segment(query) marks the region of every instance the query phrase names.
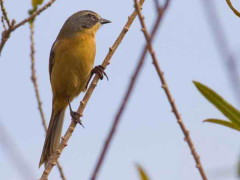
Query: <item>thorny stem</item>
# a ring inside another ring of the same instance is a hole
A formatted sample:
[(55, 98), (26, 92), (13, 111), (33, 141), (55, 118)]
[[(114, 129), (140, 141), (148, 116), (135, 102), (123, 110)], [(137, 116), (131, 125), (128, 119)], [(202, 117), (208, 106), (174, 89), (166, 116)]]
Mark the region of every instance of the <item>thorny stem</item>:
[[(100, 154), (96, 165), (92, 175), (91, 178), (91, 180), (95, 180), (99, 171), (101, 166), (102, 166), (104, 159), (110, 146), (112, 140), (114, 136), (119, 124), (123, 113), (129, 100), (136, 82), (139, 74), (143, 66), (144, 62), (147, 52), (147, 47), (146, 45), (143, 51), (142, 50), (142, 55), (137, 65), (133, 74), (130, 82), (128, 87), (121, 104), (113, 122), (113, 124), (108, 135), (104, 145)], [(156, 21), (155, 22), (153, 30), (151, 34), (150, 42), (153, 38), (154, 38), (162, 20), (164, 14), (168, 6), (169, 2), (168, 0), (167, 0), (164, 6), (164, 7), (158, 9), (158, 16)]]
[[(16, 24), (14, 19), (10, 24), (10, 20), (8, 25), (9, 25), (8, 29), (3, 31), (2, 33), (2, 37), (0, 45), (0, 55), (1, 53), (3, 48), (6, 42), (9, 38), (11, 33), (18, 28), (23, 25), (27, 22), (31, 21), (33, 19), (42, 12), (53, 4), (56, 0), (50, 0), (49, 2), (44, 5), (44, 6), (40, 8), (31, 15), (23, 20)], [(4, 7), (4, 10), (2, 7), (2, 13), (6, 12)], [(1, 2), (2, 4), (2, 0), (0, 0)]]
[[(59, 158), (63, 150), (67, 145), (67, 143), (71, 136), (76, 126), (76, 121), (72, 120), (71, 123), (61, 141), (57, 151), (55, 152), (47, 164), (43, 173), (40, 179), (41, 180), (47, 180), (48, 176), (50, 173), (52, 169), (56, 164), (57, 159)], [(116, 50), (121, 43), (133, 22), (137, 14), (135, 10), (134, 11), (128, 18), (128, 20), (113, 45), (109, 49), (109, 51), (102, 64), (102, 65), (105, 69), (110, 63), (110, 60)], [(77, 111), (80, 115), (82, 115), (85, 108), (99, 80), (99, 76), (95, 75), (82, 101), (81, 102), (79, 107)], [(140, 0), (140, 1), (141, 6), (144, 2), (144, 0)]]
[(2, 15), (1, 20), (3, 27), (4, 31), (6, 31), (6, 29), (7, 29), (4, 21), (4, 17)]
[(3, 0), (0, 0), (1, 9), (3, 18), (7, 23), (8, 27), (10, 27), (11, 23), (10, 25), (10, 21), (7, 14), (6, 9), (5, 9)]
[[(40, 114), (43, 127), (45, 131), (46, 134), (47, 130), (47, 127), (45, 117), (42, 106), (42, 104), (38, 87), (37, 76), (36, 77), (35, 60), (35, 50), (34, 33), (34, 23), (31, 23), (29, 24), (30, 28), (30, 41), (31, 43), (30, 47), (31, 51), (30, 53), (31, 63), (31, 70), (32, 74), (31, 75), (31, 79), (33, 84), (36, 97), (38, 105), (38, 107)], [(57, 162), (57, 166), (62, 180), (66, 180), (66, 178), (64, 174), (63, 169), (59, 162)]]
[(182, 119), (174, 100), (169, 88), (168, 87), (164, 74), (160, 67), (150, 39), (150, 35), (149, 34), (139, 5), (137, 1), (138, 0), (134, 0), (135, 4), (135, 7), (137, 11), (140, 22), (142, 27), (142, 31), (145, 37), (147, 44), (148, 51), (150, 52), (153, 62), (155, 68), (162, 84), (162, 86), (165, 92), (172, 109), (172, 113), (173, 112), (182, 131), (185, 137), (185, 139), (188, 145), (193, 156), (197, 167), (203, 180), (207, 180), (207, 177), (204, 171), (203, 167), (201, 163), (200, 158), (197, 152), (193, 142), (191, 139), (189, 131), (186, 127)]
[(43, 110), (42, 106), (42, 102), (40, 97), (40, 93), (39, 92), (37, 79), (35, 65), (35, 50), (34, 33), (34, 23), (32, 23), (28, 26), (30, 26), (30, 31), (31, 51), (30, 55), (31, 59), (31, 80), (33, 84), (36, 97), (38, 105), (38, 108), (40, 113), (42, 124), (45, 130), (46, 133), (47, 129), (47, 126)]

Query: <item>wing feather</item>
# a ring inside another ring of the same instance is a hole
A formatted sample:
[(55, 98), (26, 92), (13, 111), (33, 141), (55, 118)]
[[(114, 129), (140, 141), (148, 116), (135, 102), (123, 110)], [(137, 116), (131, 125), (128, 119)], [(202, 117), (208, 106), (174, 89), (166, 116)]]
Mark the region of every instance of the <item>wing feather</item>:
[(57, 42), (58, 41), (55, 41), (52, 46), (50, 53), (49, 60), (49, 70), (50, 82), (51, 80), (51, 75), (54, 64), (54, 57), (55, 55), (54, 48)]

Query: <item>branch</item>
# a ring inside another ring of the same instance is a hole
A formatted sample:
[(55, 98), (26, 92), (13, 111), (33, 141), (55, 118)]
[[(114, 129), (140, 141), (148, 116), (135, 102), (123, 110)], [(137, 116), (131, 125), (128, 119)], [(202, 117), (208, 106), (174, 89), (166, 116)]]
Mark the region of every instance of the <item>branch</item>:
[(37, 16), (40, 14), (46, 9), (52, 5), (56, 0), (50, 0), (49, 2), (44, 5), (44, 6), (40, 8), (36, 11), (30, 16), (27, 18), (23, 20), (17, 24), (12, 28), (13, 30), (13, 31), (23, 25), (27, 22), (31, 21), (32, 20)]
[(172, 113), (173, 112), (180, 127), (185, 137), (185, 141), (186, 141), (192, 154), (195, 161), (196, 165), (203, 180), (207, 180), (207, 177), (204, 171), (203, 167), (201, 163), (200, 158), (196, 151), (196, 149), (192, 140), (191, 139), (189, 131), (186, 127), (182, 119), (174, 100), (166, 81), (163, 71), (161, 69), (159, 64), (151, 42), (150, 36), (147, 29), (140, 7), (137, 1), (138, 0), (133, 0), (135, 1), (135, 5), (138, 15), (142, 27), (142, 31), (145, 37), (147, 44), (148, 51), (150, 52), (153, 62), (155, 68), (157, 72), (168, 100), (172, 109)]
[(231, 52), (227, 38), (224, 32), (223, 27), (217, 15), (216, 9), (214, 5), (214, 1), (204, 0), (202, 0), (203, 5), (204, 9), (206, 12), (208, 22), (210, 27), (212, 31), (212, 34), (219, 52), (220, 58), (222, 58), (222, 60), (226, 69), (229, 80), (231, 82), (232, 88), (235, 94), (235, 96), (239, 104), (240, 104), (240, 80), (238, 68), (238, 61), (233, 55)]
[(30, 31), (31, 51), (30, 55), (31, 59), (31, 80), (33, 84), (36, 97), (38, 105), (38, 108), (40, 113), (42, 124), (46, 133), (47, 129), (47, 127), (45, 118), (42, 106), (42, 104), (38, 87), (36, 72), (35, 65), (35, 50), (34, 33), (34, 23), (32, 23), (28, 26), (30, 26)]
[[(1, 53), (3, 48), (6, 42), (9, 38), (11, 33), (18, 28), (23, 25), (27, 22), (31, 21), (33, 19), (46, 9), (52, 5), (56, 0), (50, 0), (49, 2), (44, 5), (44, 6), (40, 8), (31, 15), (25, 19), (20, 22), (16, 24), (15, 25), (15, 20), (12, 20), (11, 24), (9, 23), (10, 25), (7, 30), (3, 31), (2, 33), (2, 37), (0, 45), (0, 55)], [(3, 0), (0, 0), (1, 1)]]
[(7, 29), (4, 21), (4, 17), (2, 15), (1, 20), (3, 27), (4, 31)]
[[(45, 118), (42, 106), (42, 104), (38, 87), (36, 72), (35, 65), (35, 50), (34, 33), (34, 23), (31, 23), (29, 24), (30, 28), (30, 41), (31, 43), (30, 47), (31, 51), (30, 55), (31, 61), (31, 70), (32, 74), (31, 75), (31, 79), (33, 84), (36, 97), (38, 105), (38, 107), (40, 114), (43, 127), (45, 131), (45, 135), (47, 132), (47, 127)], [(64, 174), (63, 169), (59, 162), (57, 162), (57, 166), (62, 180), (66, 180), (66, 178)]]
[[(61, 141), (57, 151), (55, 152), (47, 164), (43, 173), (41, 177), (41, 180), (46, 180), (52, 169), (56, 164), (57, 159), (59, 158), (63, 150), (67, 145), (68, 141), (70, 138), (76, 126), (77, 125), (75, 121), (72, 120), (71, 123)], [(102, 64), (102, 66), (106, 68), (110, 63), (110, 60), (113, 55), (125, 36), (133, 22), (137, 14), (135, 10), (128, 18), (128, 20), (127, 22), (123, 28), (120, 34), (112, 46), (112, 47), (109, 48), (109, 51)], [(82, 101), (81, 102), (79, 107), (77, 111), (80, 115), (82, 115), (85, 108), (99, 80), (99, 76), (97, 75), (95, 75)], [(144, 1), (145, 0), (140, 0), (140, 4), (142, 5)]]
[(7, 14), (6, 10), (4, 6), (3, 0), (0, 0), (1, 9), (3, 18), (7, 23), (8, 27), (10, 27), (11, 23), (10, 25), (10, 21)]
[[(13, 168), (15, 168), (18, 172), (22, 179), (36, 179), (36, 176), (34, 172), (29, 164), (26, 160), (21, 152), (18, 148), (16, 144), (10, 135), (4, 127), (2, 123), (0, 121), (0, 144), (1, 150), (5, 150), (6, 156), (10, 161)], [(2, 167), (4, 167), (3, 165)], [(19, 178), (20, 180), (20, 177)]]
[(226, 0), (227, 3), (230, 8), (234, 13), (236, 16), (240, 17), (240, 12), (237, 12), (239, 11), (235, 9), (232, 4), (230, 0)]
[(2, 32), (2, 36), (0, 46), (0, 56), (2, 51), (2, 50), (6, 42), (9, 38), (12, 31), (11, 29), (14, 25), (15, 24), (15, 20), (12, 20), (10, 27)]
[[(147, 46), (148, 48), (147, 44), (142, 52), (141, 58), (140, 58), (133, 74), (130, 82), (121, 104), (116, 115), (111, 128), (101, 152), (99, 156), (99, 158), (97, 162), (91, 177), (91, 180), (95, 180), (103, 163), (105, 157), (112, 141), (121, 119), (121, 117), (124, 111), (129, 100), (136, 82), (139, 74), (143, 66), (147, 52)], [(162, 21), (163, 16), (165, 13), (169, 3), (169, 1), (167, 0), (165, 5), (164, 6), (164, 7), (158, 9), (158, 16), (155, 22), (154, 27), (151, 34), (150, 41), (152, 41), (155, 36), (157, 31), (160, 26), (160, 24)], [(141, 3), (140, 6), (142, 5)]]

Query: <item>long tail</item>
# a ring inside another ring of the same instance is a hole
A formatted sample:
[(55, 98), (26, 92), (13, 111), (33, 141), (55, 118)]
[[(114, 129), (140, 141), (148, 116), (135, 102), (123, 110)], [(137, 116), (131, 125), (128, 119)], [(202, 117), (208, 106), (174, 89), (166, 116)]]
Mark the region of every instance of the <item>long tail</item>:
[(49, 125), (46, 136), (44, 146), (42, 152), (41, 158), (39, 164), (39, 168), (44, 162), (46, 166), (46, 164), (48, 160), (51, 156), (57, 149), (60, 141), (61, 134), (63, 123), (65, 108), (61, 110), (57, 112), (55, 112), (53, 108), (52, 113)]

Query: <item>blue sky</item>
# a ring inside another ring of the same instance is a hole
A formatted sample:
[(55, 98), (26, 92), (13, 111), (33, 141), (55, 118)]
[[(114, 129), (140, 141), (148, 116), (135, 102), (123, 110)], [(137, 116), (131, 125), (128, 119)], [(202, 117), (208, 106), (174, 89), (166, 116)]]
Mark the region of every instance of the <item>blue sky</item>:
[[(240, 151), (239, 133), (220, 126), (201, 123), (205, 118), (224, 118), (218, 111), (203, 98), (192, 84), (192, 80), (197, 80), (207, 85), (215, 90), (235, 106), (239, 107), (228, 78), (225, 66), (222, 61), (213, 38), (201, 0), (189, 1), (172, 1), (154, 44), (155, 51), (177, 105), (185, 123), (190, 132), (209, 178), (213, 180), (236, 180), (236, 165), (239, 159)], [(124, 179), (138, 179), (135, 164), (139, 163), (144, 167), (152, 179), (181, 180), (192, 179), (197, 180), (201, 179), (187, 145), (173, 115), (149, 56), (144, 67), (123, 117), (118, 130), (101, 171), (99, 175), (99, 180)], [(112, 62), (106, 71), (110, 79), (109, 81), (104, 80), (99, 83), (84, 113), (83, 121), (85, 128), (78, 126), (62, 155), (60, 159), (68, 179), (88, 179), (94, 167), (98, 156), (129, 81), (144, 44), (144, 39), (137, 18), (133, 25), (117, 51), (112, 58)], [(0, 103), (0, 121), (8, 132), (36, 178), (40, 176), (43, 169), (38, 169), (38, 164), (44, 140), (44, 134), (30, 77), (30, 53), (29, 29), (27, 24), (14, 32), (4, 48), (1, 56), (0, 67), (0, 80), (1, 84)], [(72, 14), (80, 10), (87, 9), (98, 12), (101, 16), (112, 21), (100, 29), (97, 35), (97, 46), (96, 65), (100, 64), (122, 28), (133, 9), (133, 1), (112, 1), (108, 0), (96, 1), (71, 0), (66, 2), (57, 0), (52, 6), (38, 17), (35, 24), (36, 44), (36, 64), (39, 87), (43, 103), (43, 107), (47, 120), (49, 120), (51, 111), (51, 90), (49, 81), (48, 66), (49, 51), (64, 21)], [(227, 37), (233, 55), (239, 60), (239, 35), (240, 21), (229, 9), (224, 0), (220, 1), (214, 0), (219, 18)], [(17, 180), (22, 179), (2, 146), (0, 152), (1, 179)], [(31, 5), (29, 1), (24, 0), (20, 2), (10, 1), (5, 2), (10, 17), (19, 21), (26, 17)], [(149, 29), (154, 22), (155, 16), (153, 1), (147, 1), (142, 9)], [(55, 167), (49, 179), (58, 180), (60, 175)], [(65, 117), (64, 132), (71, 121), (68, 110)], [(83, 95), (81, 94), (71, 105), (76, 109)]]

